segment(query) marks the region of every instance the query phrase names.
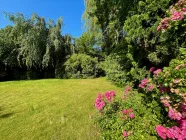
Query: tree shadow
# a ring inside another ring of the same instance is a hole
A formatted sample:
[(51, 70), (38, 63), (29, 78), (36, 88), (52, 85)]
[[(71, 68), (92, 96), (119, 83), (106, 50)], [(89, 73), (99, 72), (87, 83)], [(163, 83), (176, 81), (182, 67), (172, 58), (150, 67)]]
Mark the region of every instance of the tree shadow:
[(0, 119), (3, 119), (8, 118), (15, 114), (14, 112), (7, 113), (3, 113), (3, 109), (4, 108), (0, 107)]
[(3, 119), (11, 117), (14, 113), (8, 113), (0, 115), (0, 119)]

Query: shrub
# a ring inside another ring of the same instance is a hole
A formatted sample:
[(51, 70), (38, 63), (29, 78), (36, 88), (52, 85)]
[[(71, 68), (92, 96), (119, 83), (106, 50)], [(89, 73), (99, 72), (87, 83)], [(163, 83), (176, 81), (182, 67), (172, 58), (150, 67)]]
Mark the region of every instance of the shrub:
[(100, 70), (99, 65), (98, 67), (98, 62), (97, 58), (92, 58), (92, 57), (85, 54), (74, 54), (65, 62), (64, 66), (65, 64), (65, 72), (66, 78), (90, 78), (97, 77)]
[[(107, 92), (103, 95), (98, 94), (98, 97), (95, 102), (95, 106), (98, 110), (99, 112), (95, 120), (96, 120), (96, 124), (100, 127), (102, 133), (101, 134), (102, 139), (111, 140), (124, 140), (122, 139), (127, 138), (130, 140), (137, 140), (135, 139), (145, 140), (149, 139), (156, 140), (157, 138), (157, 134), (155, 130), (155, 126), (162, 123), (163, 117), (163, 115), (161, 115), (161, 109), (158, 105), (158, 103), (153, 103), (157, 105), (156, 109), (152, 108), (148, 108), (147, 106), (142, 103), (142, 94), (140, 94), (135, 91), (131, 91), (131, 88), (128, 86), (125, 90), (124, 94), (123, 99), (120, 98), (116, 98), (114, 93), (113, 91), (111, 92)], [(109, 98), (110, 100), (107, 99)], [(101, 107), (99, 108), (96, 107)]]
[(139, 81), (143, 79), (143, 77), (147, 76), (149, 74), (146, 71), (145, 67), (143, 68), (139, 68), (135, 62), (127, 58), (131, 56), (127, 56), (124, 54), (110, 54), (105, 60), (103, 64), (103, 69), (105, 70), (107, 78), (117, 85), (122, 87), (128, 83), (131, 83), (135, 85), (138, 85)]
[[(153, 78), (145, 79), (140, 82), (139, 88), (143, 90), (145, 94), (144, 98), (145, 100), (144, 101), (147, 105), (151, 104), (153, 100), (155, 100), (160, 103), (161, 103), (164, 116), (165, 116), (164, 121), (162, 121), (162, 125), (157, 125), (156, 130), (159, 136), (163, 139), (178, 139), (183, 140), (181, 139), (186, 139), (186, 89), (185, 84), (186, 86), (186, 59), (173, 59), (170, 63), (169, 67), (164, 67), (163, 70), (159, 69), (157, 69), (154, 67), (149, 70), (153, 73)], [(184, 54), (182, 53), (183, 55), (180, 56), (180, 58), (186, 58)], [(148, 90), (149, 85), (153, 85), (153, 88), (149, 89)]]
[(115, 54), (108, 56), (103, 63), (103, 69), (105, 70), (107, 78), (117, 85), (119, 86), (123, 86), (127, 81), (126, 76), (127, 73), (126, 73), (121, 65), (122, 57), (116, 54)]

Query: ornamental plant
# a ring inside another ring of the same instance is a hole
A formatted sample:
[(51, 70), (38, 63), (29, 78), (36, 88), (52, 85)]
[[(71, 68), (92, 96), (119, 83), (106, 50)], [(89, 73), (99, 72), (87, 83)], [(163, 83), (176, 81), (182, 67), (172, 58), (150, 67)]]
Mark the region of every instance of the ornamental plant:
[[(101, 132), (101, 137), (102, 139), (111, 140), (121, 140), (125, 139), (130, 140), (137, 140), (135, 139), (145, 140), (149, 139), (156, 140), (157, 138), (157, 134), (155, 128), (156, 125), (163, 123), (163, 116), (160, 109), (155, 110), (151, 108), (147, 107), (146, 105), (142, 103), (143, 99), (142, 97), (143, 95), (134, 90), (131, 86), (127, 85), (125, 89), (123, 97), (116, 97), (113, 91), (104, 93), (105, 94), (98, 94), (98, 96), (96, 100), (95, 101), (95, 108), (97, 109), (98, 113), (95, 118), (95, 121)], [(154, 110), (156, 114), (152, 111)], [(155, 115), (158, 114), (160, 115)]]
[(101, 71), (101, 70), (98, 64), (98, 59), (85, 54), (74, 54), (65, 62), (64, 67), (65, 65), (65, 78), (72, 78), (76, 79), (83, 78), (94, 78), (98, 76), (100, 71)]
[[(167, 139), (167, 138), (171, 139), (175, 139), (182, 140), (186, 139), (186, 113), (186, 87), (185, 89), (186, 81), (186, 74), (185, 76), (186, 70), (186, 62), (185, 60), (181, 61), (177, 60), (172, 60), (171, 64), (170, 62), (170, 67), (164, 68), (163, 72), (160, 75), (157, 79), (158, 83), (165, 86), (165, 87), (169, 89), (169, 91), (160, 92), (160, 100), (166, 109), (168, 113), (168, 117), (172, 120), (175, 121), (175, 125), (171, 126), (172, 127), (157, 126), (156, 129), (159, 135), (162, 139)], [(175, 67), (176, 62), (182, 63), (180, 64)]]
[[(142, 89), (145, 94), (143, 99), (147, 105), (147, 106), (152, 104), (153, 100), (155, 100), (162, 104), (162, 112), (165, 116), (163, 123), (164, 124), (158, 125), (156, 126), (156, 130), (158, 135), (163, 139), (171, 139), (182, 140), (186, 139), (186, 86), (186, 59), (183, 59), (186, 55), (182, 55), (182, 59), (173, 59), (170, 63), (169, 67), (164, 67), (163, 70), (155, 68), (155, 67), (150, 68), (150, 72), (152, 73), (153, 77), (148, 79), (147, 78), (143, 79), (139, 85), (139, 88)], [(148, 85), (153, 83), (155, 88), (151, 91), (147, 90)]]

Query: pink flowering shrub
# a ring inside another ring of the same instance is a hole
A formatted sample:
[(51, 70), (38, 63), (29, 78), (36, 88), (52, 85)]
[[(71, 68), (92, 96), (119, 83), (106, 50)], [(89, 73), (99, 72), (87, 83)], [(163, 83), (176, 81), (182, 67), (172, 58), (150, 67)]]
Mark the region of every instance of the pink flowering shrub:
[[(158, 76), (157, 77), (157, 73), (153, 73), (154, 75), (153, 81), (156, 83), (156, 88), (157, 88), (156, 92), (156, 96), (157, 100), (159, 97), (159, 100), (167, 111), (168, 118), (170, 119), (169, 123), (165, 123), (163, 127), (163, 125), (158, 125), (156, 126), (156, 130), (159, 136), (163, 139), (167, 139), (184, 140), (186, 139), (186, 87), (185, 89), (186, 81), (186, 74), (185, 76), (186, 70), (186, 66), (185, 64), (186, 60), (180, 61), (176, 59), (170, 62), (170, 66), (168, 67), (164, 67), (164, 70), (160, 72)], [(165, 126), (169, 126), (170, 127), (165, 127)]]
[(171, 27), (174, 22), (182, 20), (186, 17), (186, 6), (185, 1), (181, 0), (179, 0), (176, 4), (169, 9), (171, 15), (172, 16), (163, 18), (159, 24), (158, 28), (157, 26), (157, 31), (163, 30), (161, 31), (165, 32), (169, 27)]
[[(96, 103), (98, 98), (98, 103), (105, 102), (104, 107), (101, 106), (101, 110), (97, 108), (95, 104), (96, 109), (100, 110), (100, 112), (95, 119), (96, 122), (102, 131), (101, 130), (101, 135), (102, 139), (113, 140), (118, 140), (129, 139), (133, 140), (137, 139), (141, 140), (146, 139), (156, 139), (157, 135), (156, 133), (155, 126), (162, 123), (163, 117), (164, 116), (160, 114), (160, 110), (155, 111), (158, 116), (154, 114), (153, 110), (149, 109), (146, 105), (142, 103), (143, 99), (141, 96), (142, 94), (137, 93), (131, 86), (126, 86), (123, 97), (118, 98), (116, 97), (115, 96), (114, 92), (106, 92), (105, 94), (101, 95), (99, 94), (95, 102)], [(146, 84), (148, 80), (143, 80), (142, 84)], [(158, 119), (154, 119), (155, 116)], [(148, 132), (147, 130), (148, 127)]]
[(149, 91), (149, 92), (153, 91), (154, 88), (155, 90), (155, 86), (153, 82), (149, 79), (145, 78), (146, 79), (143, 79), (139, 85), (139, 88), (146, 90), (144, 91)]
[(114, 99), (115, 95), (115, 92), (113, 91), (108, 92), (110, 91), (106, 92), (104, 95), (98, 94), (97, 99), (95, 101), (95, 107), (100, 111), (103, 109), (106, 103), (106, 102), (110, 102)]

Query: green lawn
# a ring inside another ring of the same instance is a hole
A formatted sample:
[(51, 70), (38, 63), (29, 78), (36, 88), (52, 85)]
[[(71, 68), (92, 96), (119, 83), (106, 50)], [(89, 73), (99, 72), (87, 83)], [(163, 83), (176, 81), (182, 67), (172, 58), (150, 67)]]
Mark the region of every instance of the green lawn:
[(90, 140), (88, 139), (94, 140), (99, 139), (99, 133), (94, 124), (92, 117), (96, 111), (94, 107), (94, 101), (97, 95), (97, 93), (104, 92), (108, 90), (115, 90), (120, 96), (123, 92), (122, 89), (114, 86), (103, 78), (98, 79), (76, 80), (63, 80), (55, 79), (43, 80), (23, 81), (1, 82), (0, 85), (0, 140)]

